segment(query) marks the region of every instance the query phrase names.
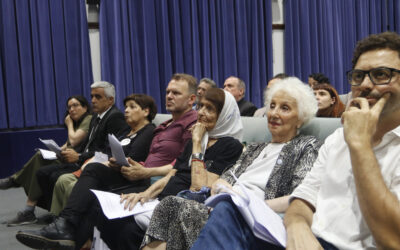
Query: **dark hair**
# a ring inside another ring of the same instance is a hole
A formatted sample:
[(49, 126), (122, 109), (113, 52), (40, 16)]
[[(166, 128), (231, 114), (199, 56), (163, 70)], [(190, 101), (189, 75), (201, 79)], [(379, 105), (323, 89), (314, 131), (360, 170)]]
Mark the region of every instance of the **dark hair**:
[(150, 96), (143, 94), (132, 94), (128, 96), (123, 100), (123, 102), (125, 106), (128, 101), (134, 101), (143, 109), (144, 109), (148, 108), (149, 112), (148, 117), (147, 115), (147, 119), (150, 123), (153, 120), (157, 112), (157, 108), (154, 99)]
[(342, 103), (340, 98), (337, 92), (333, 86), (329, 84), (318, 84), (313, 87), (313, 90), (324, 90), (328, 91), (331, 97), (331, 98), (335, 98), (335, 100), (334, 104), (327, 108), (322, 110), (319, 109), (316, 116), (319, 117), (341, 117), (341, 116), (345, 109), (345, 105)]
[(171, 80), (179, 81), (182, 80), (186, 81), (188, 85), (188, 88), (189, 94), (193, 94), (196, 95), (197, 87), (197, 79), (193, 76), (188, 74), (182, 73), (175, 73), (171, 78)]
[(73, 121), (73, 127), (76, 129), (80, 124), (86, 116), (92, 113), (91, 107), (89, 103), (85, 97), (80, 95), (73, 95), (68, 98), (66, 102), (67, 109), (65, 114), (65, 118), (68, 114), (69, 116), (68, 103), (71, 99), (75, 99), (79, 102), (82, 107), (86, 107), (87, 109), (87, 111), (80, 117), (78, 121)]
[(205, 99), (211, 102), (216, 108), (218, 115), (218, 117), (223, 108), (225, 100), (225, 95), (224, 90), (223, 90), (219, 88), (212, 88), (208, 90), (207, 91), (203, 99)]
[(358, 60), (361, 55), (362, 54), (366, 52), (378, 49), (385, 49), (385, 48), (393, 50), (398, 52), (400, 58), (400, 35), (394, 32), (383, 32), (383, 33), (371, 35), (357, 42), (356, 47), (353, 54), (352, 63), (353, 70)]
[(290, 76), (285, 73), (278, 73), (280, 74), (276, 74), (275, 76), (272, 76), (274, 77), (270, 80), (275, 79), (284, 79)]
[(313, 73), (308, 76), (311, 78), (312, 78), (320, 84), (325, 83), (330, 84), (330, 82), (329, 78), (324, 75), (325, 74), (319, 73)]

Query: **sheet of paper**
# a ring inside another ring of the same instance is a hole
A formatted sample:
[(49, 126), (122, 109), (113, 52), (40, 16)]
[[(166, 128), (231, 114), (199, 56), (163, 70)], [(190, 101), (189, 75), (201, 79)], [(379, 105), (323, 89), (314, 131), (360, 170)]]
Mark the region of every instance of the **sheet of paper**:
[(39, 138), (40, 141), (44, 144), (45, 144), (48, 149), (56, 153), (57, 155), (60, 154), (61, 150), (61, 148), (59, 146), (54, 140), (50, 139), (46, 139), (46, 140)]
[[(238, 184), (241, 186), (243, 193), (248, 197), (246, 197), (249, 202), (248, 206), (253, 216), (253, 231), (257, 237), (266, 240), (270, 240), (281, 245), (281, 246), (286, 247), (286, 230), (281, 217), (270, 208), (265, 202), (265, 201), (260, 199), (251, 192), (240, 183)], [(244, 211), (248, 211), (247, 207), (242, 207)], [(239, 206), (239, 210), (241, 209)]]
[(108, 161), (108, 155), (105, 154), (101, 152), (95, 152), (95, 155), (91, 158), (90, 159), (85, 161), (85, 162), (81, 167), (81, 169), (85, 168), (88, 164), (97, 162), (100, 163), (104, 163)]
[(108, 161), (108, 155), (101, 152), (95, 152), (95, 154), (91, 161), (91, 163), (96, 162), (103, 163)]
[(101, 206), (103, 212), (108, 219), (121, 218), (142, 213), (153, 210), (159, 202), (158, 200), (154, 200), (146, 202), (142, 205), (141, 203), (137, 203), (134, 208), (130, 211), (129, 209), (124, 210), (124, 202), (122, 205), (120, 202), (120, 195), (118, 195), (113, 193), (96, 190), (90, 189), (96, 196)]
[(241, 213), (246, 222), (252, 230), (255, 236), (261, 239), (276, 245), (286, 246), (286, 231), (281, 217), (276, 213), (261, 199), (249, 190), (233, 175), (242, 190), (242, 195), (239, 194), (225, 187), (221, 187), (222, 192), (214, 196), (209, 197), (204, 203), (208, 206), (215, 207), (218, 202), (231, 199)]
[(116, 159), (116, 163), (119, 165), (125, 166), (129, 166), (129, 163), (128, 163), (126, 158), (121, 144), (115, 136), (111, 134), (108, 135), (108, 140), (111, 148), (112, 154), (112, 156)]
[(57, 158), (57, 156), (55, 152), (44, 149), (38, 149), (40, 152), (43, 158), (43, 159), (50, 160), (56, 160)]

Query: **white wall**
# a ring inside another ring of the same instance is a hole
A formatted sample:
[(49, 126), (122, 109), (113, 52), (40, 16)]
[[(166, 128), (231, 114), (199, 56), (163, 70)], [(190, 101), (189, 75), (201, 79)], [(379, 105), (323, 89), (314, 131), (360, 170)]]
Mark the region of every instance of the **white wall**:
[(100, 49), (99, 30), (97, 29), (89, 29), (90, 48), (91, 52), (92, 63), (93, 79), (94, 81), (98, 81), (102, 80), (101, 77), (101, 69), (100, 60), (101, 62)]
[[(92, 62), (92, 68), (94, 81), (98, 81), (102, 80), (101, 77), (101, 68), (100, 63), (101, 59), (100, 52), (100, 45), (99, 30), (97, 29), (89, 29), (89, 34), (90, 46)], [(99, 12), (98, 6), (92, 5), (86, 5), (87, 15), (88, 22), (97, 23), (99, 19), (98, 14), (98, 10)]]
[[(284, 73), (285, 66), (284, 57), (284, 30), (278, 29), (273, 29), (272, 31), (273, 53), (273, 75), (275, 75), (279, 73)], [(284, 23), (283, 0), (272, 0), (271, 4), (272, 10), (272, 20), (273, 24), (284, 24)]]

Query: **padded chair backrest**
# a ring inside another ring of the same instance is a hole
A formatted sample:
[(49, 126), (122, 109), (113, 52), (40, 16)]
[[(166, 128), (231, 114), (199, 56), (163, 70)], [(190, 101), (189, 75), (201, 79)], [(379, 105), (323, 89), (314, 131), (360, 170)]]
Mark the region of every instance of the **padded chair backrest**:
[[(268, 129), (268, 123), (266, 117), (242, 117), (242, 120), (244, 128), (243, 142), (247, 143), (246, 144), (254, 142), (263, 142), (270, 141), (272, 137)], [(313, 135), (320, 140), (325, 140), (325, 138), (334, 132), (338, 128), (342, 126), (339, 118), (326, 118), (314, 117), (308, 124), (304, 126), (300, 129), (300, 134), (309, 135)]]
[(324, 140), (338, 128), (342, 126), (341, 122), (341, 118), (330, 118), (320, 117), (316, 117), (313, 119), (307, 124), (300, 129), (300, 133), (306, 135), (313, 135), (320, 140)]
[(163, 114), (157, 113), (155, 117), (152, 122), (154, 124), (157, 126), (161, 124), (163, 122), (172, 118), (172, 115), (170, 114)]
[(255, 142), (263, 142), (270, 141), (271, 139), (271, 135), (268, 129), (268, 122), (266, 117), (243, 117), (242, 115), (243, 131), (243, 137), (242, 141), (246, 144), (252, 143)]
[[(242, 117), (242, 121), (244, 129), (243, 137), (242, 142), (247, 144), (255, 142), (266, 142), (271, 140), (271, 135), (268, 129), (268, 123), (266, 117)], [(325, 140), (325, 138), (334, 132), (338, 128), (342, 126), (339, 118), (326, 118), (314, 117), (308, 124), (304, 126), (300, 129), (300, 134), (309, 135), (313, 135), (320, 140)], [(157, 126), (163, 122), (172, 118), (171, 114), (157, 114), (153, 122)]]

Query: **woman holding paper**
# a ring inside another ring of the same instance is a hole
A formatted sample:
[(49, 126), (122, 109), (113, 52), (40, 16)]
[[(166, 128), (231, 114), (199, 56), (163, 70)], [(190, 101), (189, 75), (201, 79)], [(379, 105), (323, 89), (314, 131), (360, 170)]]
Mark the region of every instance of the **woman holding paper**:
[[(273, 138), (269, 143), (250, 144), (233, 167), (233, 173), (247, 189), (260, 199), (264, 200), (277, 213), (284, 212), (288, 205), (288, 196), (302, 180), (310, 169), (317, 156), (320, 145), (316, 138), (297, 134), (299, 129), (314, 117), (317, 110), (317, 103), (311, 89), (296, 78), (289, 77), (274, 85), (267, 93), (266, 101), (268, 124), (268, 128)], [(209, 208), (201, 203), (176, 197), (168, 197), (162, 201), (155, 210), (148, 228), (142, 245), (147, 245), (142, 249), (189, 249), (197, 239), (201, 229), (208, 220)], [(240, 194), (241, 190), (231, 172), (227, 170), (212, 186), (211, 195), (215, 194), (225, 189), (232, 189)], [(221, 234), (234, 230), (230, 227), (226, 229), (221, 226)], [(208, 249), (218, 249), (222, 246), (215, 246)], [(213, 238), (220, 238), (217, 233)]]
[[(44, 159), (38, 151), (23, 167), (22, 169), (10, 177), (0, 180), (0, 189), (5, 189), (22, 186), (28, 196), (25, 208), (16, 215), (18, 216), (6, 222), (8, 226), (13, 226), (25, 224), (30, 224), (36, 222), (36, 218), (34, 212), (35, 207), (39, 198), (41, 197), (42, 193), (39, 187), (36, 176), (36, 171), (41, 167), (59, 162), (59, 160), (54, 160)], [(67, 109), (65, 119), (65, 125), (68, 131), (68, 141), (60, 148), (73, 148), (78, 152), (82, 150), (81, 145), (87, 135), (91, 118), (91, 108), (85, 97), (79, 95), (68, 97), (67, 104)]]
[[(198, 121), (194, 126), (192, 130), (192, 140), (188, 142), (183, 152), (178, 158), (173, 168), (168, 175), (159, 180), (142, 193), (134, 193), (121, 195), (121, 202), (125, 202), (125, 209), (132, 209), (138, 201), (143, 203), (151, 199), (157, 198), (161, 200), (165, 197), (171, 195), (176, 195), (179, 191), (188, 189), (197, 190), (204, 186), (210, 187), (223, 171), (231, 167), (242, 152), (242, 146), (239, 141), (242, 136), (242, 125), (239, 110), (234, 97), (229, 93), (220, 89), (214, 88), (207, 91), (200, 103), (200, 108), (198, 112)], [(98, 213), (96, 219), (96, 226), (101, 232), (101, 237), (111, 249), (137, 249), (140, 245), (150, 217), (152, 211), (138, 216), (109, 220), (104, 216), (102, 212)]]
[[(131, 130), (125, 135), (120, 138), (118, 138), (124, 151), (125, 156), (140, 162), (146, 160), (153, 137), (153, 133), (155, 126), (152, 122), (157, 112), (157, 108), (154, 99), (150, 96), (143, 94), (131, 94), (125, 98), (123, 102), (125, 107), (125, 119)], [(79, 193), (83, 193), (87, 191), (86, 185), (97, 185), (94, 180), (98, 180), (90, 176), (91, 169), (95, 169), (97, 174), (101, 174), (112, 183), (114, 181), (115, 187), (133, 185), (120, 174), (121, 165), (116, 164), (112, 162), (101, 163), (88, 161), (81, 169), (87, 168), (85, 175), (79, 186)], [(69, 196), (81, 173), (81, 170), (76, 172), (64, 174), (59, 177), (54, 187), (50, 212), (55, 215), (59, 215), (67, 203)], [(144, 180), (142, 183), (138, 183), (139, 186), (143, 186), (141, 190), (150, 185)], [(104, 152), (102, 153), (110, 154), (110, 152)], [(108, 185), (103, 182), (102, 185)], [(107, 187), (111, 189), (112, 187)]]

